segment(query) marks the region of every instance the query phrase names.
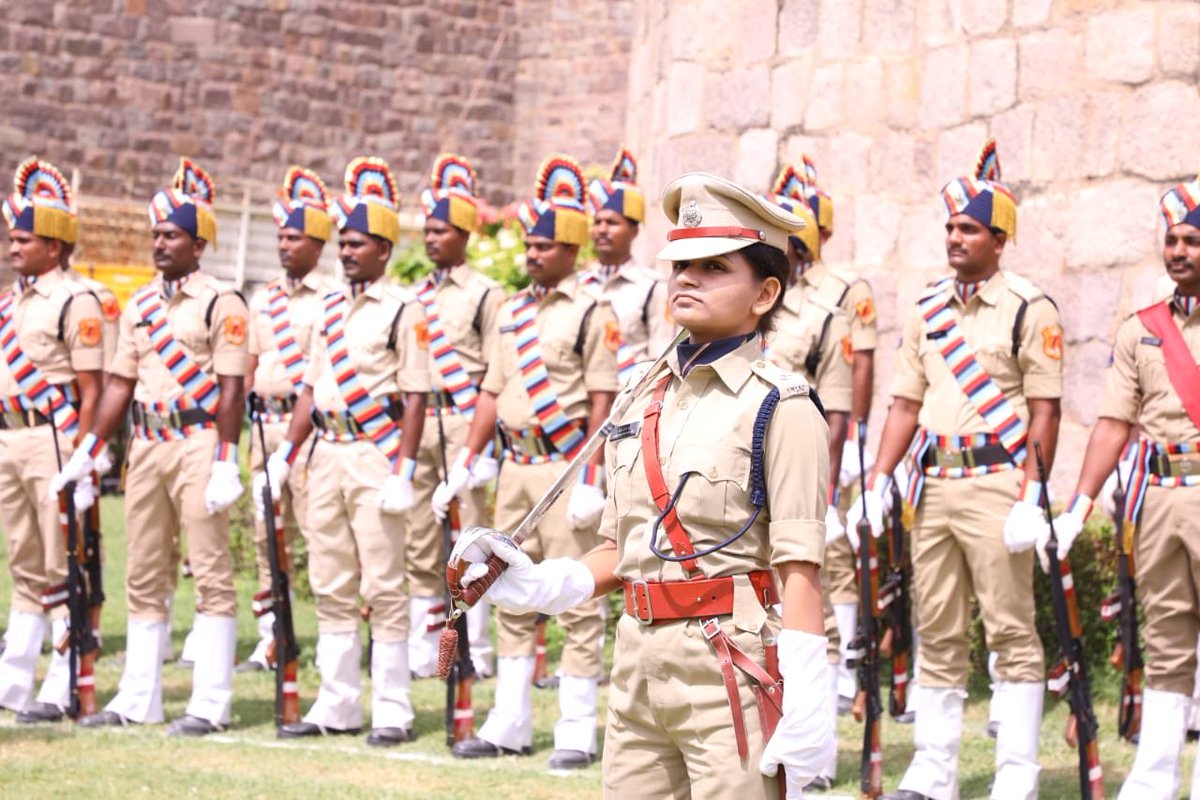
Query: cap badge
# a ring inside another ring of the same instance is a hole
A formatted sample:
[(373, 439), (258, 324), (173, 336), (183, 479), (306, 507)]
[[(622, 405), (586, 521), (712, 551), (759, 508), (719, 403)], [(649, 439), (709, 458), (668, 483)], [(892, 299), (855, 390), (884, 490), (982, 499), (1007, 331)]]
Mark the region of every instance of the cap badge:
[(683, 226), (689, 228), (697, 227), (702, 222), (702, 214), (695, 200), (691, 200), (684, 209), (680, 217), (680, 221)]

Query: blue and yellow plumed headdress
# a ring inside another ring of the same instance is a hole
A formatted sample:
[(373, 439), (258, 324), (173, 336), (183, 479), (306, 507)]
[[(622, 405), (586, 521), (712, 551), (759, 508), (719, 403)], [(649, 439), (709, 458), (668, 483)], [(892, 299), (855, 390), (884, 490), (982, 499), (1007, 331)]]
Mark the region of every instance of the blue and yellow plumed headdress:
[(196, 164), (186, 158), (181, 158), (179, 168), (174, 177), (172, 186), (155, 194), (149, 205), (149, 215), (152, 226), (164, 222), (173, 223), (195, 238), (202, 239), (216, 247), (217, 226), (212, 207), (215, 199), (215, 186), (210, 176)]
[(461, 156), (445, 152), (436, 159), (430, 178), (430, 186), (420, 195), (420, 202), (427, 218), (438, 219), (467, 232), (477, 230), (479, 219), (477, 177), (469, 161)]
[(524, 203), (518, 208), (518, 215), (527, 236), (542, 236), (558, 242), (585, 247), (589, 239), (589, 227), (584, 201), (584, 176), (577, 162), (568, 156), (557, 154), (547, 158), (539, 168), (534, 199)]
[(400, 228), (397, 213), (399, 198), (396, 182), (386, 162), (380, 157), (358, 157), (347, 166), (345, 177), (346, 194), (338, 199), (331, 210), (339, 230), (354, 230), (382, 238), (394, 244), (399, 238)]
[(59, 240), (72, 245), (77, 241), (78, 224), (70, 187), (59, 170), (51, 164), (34, 156), (28, 159), (18, 167), (14, 176), (14, 191), (0, 203), (0, 209), (10, 230), (22, 230), (40, 236)]
[(806, 223), (804, 228), (789, 235), (793, 245), (800, 251), (798, 244), (808, 251), (814, 261), (820, 258), (820, 234), (818, 221), (810, 205), (806, 180), (792, 165), (787, 165), (780, 172), (769, 192), (768, 198), (784, 209), (803, 219)]
[(329, 195), (321, 178), (313, 170), (293, 165), (288, 170), (273, 207), (273, 215), (280, 228), (293, 228), (301, 231), (308, 236), (321, 241), (329, 241), (332, 233), (332, 221), (329, 211)]
[(643, 222), (645, 217), (645, 199), (642, 190), (636, 185), (637, 175), (637, 160), (628, 149), (623, 148), (618, 154), (613, 166), (609, 179), (599, 179), (592, 181), (589, 187), (589, 198), (595, 211), (612, 210), (635, 222)]
[(1200, 175), (1194, 180), (1178, 184), (1166, 192), (1160, 200), (1160, 210), (1168, 230), (1178, 224), (1187, 223), (1200, 228)]
[(1001, 183), (1001, 170), (995, 142), (993, 138), (986, 143), (981, 154), (974, 176), (961, 177), (946, 184), (942, 191), (942, 198), (949, 216), (965, 214), (991, 229), (1001, 231), (1015, 241), (1017, 229), (1017, 210), (1015, 200), (1010, 190)]
[(808, 155), (802, 155), (803, 175), (801, 176), (805, 187), (805, 195), (809, 206), (820, 230), (825, 233), (832, 234), (834, 225), (834, 208), (832, 198), (819, 187), (816, 166)]

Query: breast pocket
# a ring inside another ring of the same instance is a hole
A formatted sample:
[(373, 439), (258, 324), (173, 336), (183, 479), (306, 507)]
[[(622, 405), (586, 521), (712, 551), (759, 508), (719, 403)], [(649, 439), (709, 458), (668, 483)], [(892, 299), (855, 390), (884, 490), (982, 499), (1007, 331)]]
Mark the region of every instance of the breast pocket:
[(1007, 395), (1021, 388), (1021, 375), (1017, 359), (1011, 352), (1011, 342), (1006, 343), (989, 343), (976, 348), (976, 357), (980, 365)]
[(1139, 343), (1136, 349), (1135, 356), (1141, 385), (1144, 391), (1150, 387), (1164, 387), (1170, 385), (1165, 362), (1165, 355), (1161, 346)]
[(628, 516), (634, 505), (635, 489), (633, 474), (641, 452), (640, 437), (632, 436), (613, 443), (609, 452), (612, 462), (612, 483), (611, 488), (619, 519)]
[[(667, 474), (676, 476), (677, 481), (687, 475), (687, 483), (676, 505), (676, 511), (685, 528), (692, 524), (710, 527), (738, 527), (745, 521), (748, 511), (748, 487), (750, 468), (750, 453), (737, 448), (719, 445), (681, 445), (672, 453)], [(677, 486), (667, 486), (670, 491), (675, 492)]]
[(204, 315), (195, 315), (175, 314), (170, 320), (171, 333), (192, 358), (198, 360), (202, 358), (210, 352), (211, 348), (208, 338), (208, 328), (206, 324)]

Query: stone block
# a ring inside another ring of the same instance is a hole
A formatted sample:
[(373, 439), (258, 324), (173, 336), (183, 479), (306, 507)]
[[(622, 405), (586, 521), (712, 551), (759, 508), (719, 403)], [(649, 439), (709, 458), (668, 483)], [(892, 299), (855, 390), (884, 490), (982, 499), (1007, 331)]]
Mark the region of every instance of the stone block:
[[(935, 176), (937, 184), (935, 191), (939, 191), (946, 182), (963, 175), (974, 174), (981, 151), (987, 140), (987, 126), (981, 122), (975, 122), (942, 131), (937, 139), (937, 166)], [(1004, 153), (1000, 150), (1000, 159), (1003, 166)]]
[(964, 0), (928, 0), (920, 3), (919, 20), (921, 35), (921, 42), (926, 48), (940, 47), (959, 40), (963, 33), (962, 21)]
[(993, 116), (990, 121), (990, 135), (997, 140), (1004, 179), (1012, 183), (1020, 183), (1029, 179), (1033, 142), (1033, 125), (1035, 117), (1034, 106), (1027, 104), (1023, 104), (1007, 111)]
[[(862, 0), (819, 0), (819, 20), (817, 46), (824, 58), (842, 58), (847, 57), (858, 49), (861, 33)], [(811, 0), (806, 5), (811, 5)]]
[[(673, 138), (662, 143), (659, 161), (658, 186), (664, 186), (670, 180), (679, 175), (689, 171), (700, 170), (723, 176), (732, 174), (735, 140), (731, 135), (708, 133), (692, 133), (687, 135)], [(769, 180), (772, 175), (765, 179), (759, 177), (758, 181)]]
[(809, 91), (812, 78), (812, 52), (797, 56), (774, 68), (771, 74), (770, 84), (771, 96), (771, 126), (780, 131), (798, 126), (803, 123), (808, 105)]
[(817, 68), (814, 74), (805, 116), (805, 126), (807, 130), (818, 131), (833, 127), (842, 123), (844, 112), (844, 67), (840, 62)]
[(916, 4), (909, 0), (865, 0), (864, 5), (863, 46), (867, 51), (878, 55), (911, 53), (915, 45), (917, 28), (916, 23)]
[(1036, 181), (1051, 181), (1067, 179), (1101, 177), (1111, 174), (1116, 165), (1120, 122), (1121, 93), (1116, 90), (1058, 96), (1037, 104), (1033, 130), (1033, 157), (1029, 178)]
[(1048, 21), (1054, 0), (1013, 0), (1012, 22), (1015, 27), (1033, 27), (1043, 25)]
[(917, 142), (911, 134), (901, 131), (890, 131), (878, 138), (870, 152), (870, 163), (869, 190), (875, 193), (882, 193), (894, 197), (911, 197), (914, 190), (914, 171)]
[(887, 120), (887, 98), (885, 94), (884, 71), (883, 63), (878, 57), (868, 56), (861, 60), (849, 62), (846, 67), (845, 80), (845, 97), (850, 99), (846, 105), (847, 122), (856, 128), (862, 128)]
[(735, 63), (746, 64), (769, 60), (775, 55), (779, 13), (777, 0), (743, 0), (737, 3), (720, 3), (721, 7), (728, 8), (734, 16), (734, 24), (721, 33), (727, 34), (728, 30), (737, 31), (734, 53)]
[(1085, 186), (1070, 194), (1066, 218), (1066, 264), (1069, 269), (1080, 270), (1130, 264), (1153, 257), (1157, 247), (1157, 202), (1161, 192), (1159, 186), (1149, 182), (1130, 179), (1119, 179)]
[(1109, 80), (1134, 84), (1144, 82), (1152, 76), (1155, 64), (1156, 34), (1155, 10), (1149, 5), (1139, 4), (1131, 7), (1114, 9), (1094, 16), (1088, 20), (1086, 39), (1086, 55), (1088, 71), (1097, 77)]
[(818, 168), (819, 185), (835, 199), (848, 193), (861, 193), (869, 191), (871, 185), (870, 158), (874, 142), (872, 137), (854, 132), (846, 132), (828, 140), (823, 152), (809, 154)]
[(833, 236), (823, 245), (821, 255), (824, 262), (837, 266), (838, 265), (853, 269), (855, 260), (854, 247), (856, 224), (856, 198), (852, 196), (838, 195), (835, 199), (835, 226)]
[(1018, 233), (1016, 241), (1007, 243), (1003, 257), (1003, 266), (1040, 283), (1049, 277), (1057, 277), (1062, 273), (1065, 263), (1067, 230), (1065, 223), (1065, 213), (1070, 201), (1068, 192), (1050, 192), (1027, 198), (1018, 193)]
[(1159, 181), (1174, 180), (1182, 174), (1190, 176), (1194, 174), (1196, 156), (1194, 152), (1181, 152), (1179, 143), (1200, 141), (1200, 95), (1194, 82), (1166, 81), (1150, 83), (1138, 89), (1125, 107), (1121, 119), (1120, 164), (1123, 171)]
[(973, 37), (981, 36), (995, 33), (1001, 29), (1007, 20), (1008, 6), (1007, 0), (970, 0), (963, 4), (963, 11), (962, 22), (964, 30)]
[(994, 114), (1012, 106), (1016, 99), (1017, 83), (1017, 45), (1012, 39), (990, 39), (978, 41), (972, 45), (970, 57), (969, 110), (972, 116)]
[(778, 12), (777, 43), (777, 53), (783, 58), (805, 54), (817, 41), (819, 13), (818, 5), (813, 0), (784, 0)]
[(924, 128), (943, 128), (957, 124), (966, 118), (967, 86), (969, 51), (967, 45), (955, 45), (928, 52), (923, 64), (920, 82), (918, 121)]
[(216, 42), (216, 20), (212, 19), (196, 17), (180, 17), (170, 19), (170, 38), (173, 43), (181, 45), (210, 46)]
[(668, 119), (667, 136), (673, 136), (698, 130), (702, 124), (705, 71), (704, 67), (695, 63), (678, 61), (671, 64), (668, 76)]
[(1159, 68), (1165, 75), (1194, 78), (1200, 70), (1200, 4), (1193, 2), (1170, 4), (1159, 8), (1158, 26)]
[(708, 73), (705, 78), (704, 121), (706, 125), (719, 129), (741, 129), (768, 125), (770, 120), (770, 74), (765, 62), (734, 70)]
[(868, 194), (857, 196), (855, 225), (853, 231), (855, 242), (855, 263), (861, 268), (879, 267), (892, 260), (899, 235), (901, 222), (904, 216), (899, 204), (887, 198)]
[[(1111, 340), (1100, 339), (1069, 344), (1064, 353), (1064, 383), (1063, 410), (1068, 419), (1077, 420), (1086, 426), (1094, 425), (1103, 398), (1105, 375), (1112, 346)], [(1089, 432), (1085, 426), (1077, 434), (1062, 437), (1058, 451), (1067, 457), (1057, 464), (1056, 474), (1077, 475), (1079, 470), (1066, 459), (1081, 463)], [(1064, 337), (1071, 330), (1064, 324)]]
[(778, 136), (775, 130), (768, 128), (758, 128), (745, 131), (738, 139), (736, 160), (733, 180), (747, 187), (766, 187), (775, 176), (778, 159)]
[(916, 126), (920, 92), (919, 74), (915, 60), (911, 58), (894, 58), (886, 60), (884, 68), (884, 77), (887, 101), (887, 120), (892, 127), (909, 128)]
[(934, 190), (926, 193), (905, 207), (898, 240), (898, 262), (908, 269), (914, 268), (932, 270), (943, 269), (947, 266), (944, 241), (945, 209)]
[(1018, 44), (1018, 92), (1020, 99), (1026, 100), (1064, 92), (1081, 83), (1084, 78), (1083, 71), (1084, 41), (1082, 35), (1072, 33), (1062, 28), (1054, 28), (1049, 30), (1032, 32), (1021, 38)]

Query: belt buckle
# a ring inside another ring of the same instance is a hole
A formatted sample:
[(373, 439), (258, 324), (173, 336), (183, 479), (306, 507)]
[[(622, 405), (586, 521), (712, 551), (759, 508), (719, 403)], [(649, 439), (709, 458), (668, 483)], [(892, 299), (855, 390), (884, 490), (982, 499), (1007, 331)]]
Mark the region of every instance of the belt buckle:
[[(654, 616), (650, 600), (647, 581), (643, 579), (639, 579), (631, 582), (631, 592), (635, 619), (641, 624), (647, 626), (651, 625), (654, 620)], [(645, 606), (646, 618), (642, 617), (642, 606), (638, 592), (640, 586), (645, 600)]]
[(6, 426), (11, 429), (16, 428), (25, 427), (25, 419), (23, 413), (13, 412), (5, 412), (3, 416)]
[(699, 620), (699, 626), (701, 631), (705, 638), (711, 641), (721, 633), (719, 621), (717, 617), (710, 617)]
[(146, 426), (157, 430), (166, 427), (167, 420), (158, 411), (147, 408), (144, 412)]
[(952, 451), (939, 449), (937, 457), (938, 468), (947, 469), (962, 469), (965, 465), (965, 458), (963, 450), (956, 450)]
[(1179, 476), (1182, 477), (1187, 477), (1192, 475), (1195, 470), (1195, 461), (1189, 458), (1183, 458), (1176, 462), (1178, 466)]

